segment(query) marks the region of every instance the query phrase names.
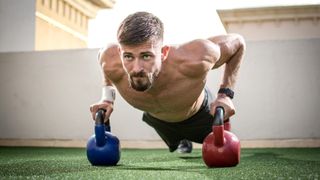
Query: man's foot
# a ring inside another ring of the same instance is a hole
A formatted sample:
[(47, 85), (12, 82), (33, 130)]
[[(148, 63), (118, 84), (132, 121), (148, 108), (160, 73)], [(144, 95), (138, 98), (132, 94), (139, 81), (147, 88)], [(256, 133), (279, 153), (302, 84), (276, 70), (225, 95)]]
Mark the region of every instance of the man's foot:
[(177, 151), (179, 153), (191, 153), (192, 151), (192, 142), (188, 140), (184, 139), (185, 140), (181, 140), (178, 146)]

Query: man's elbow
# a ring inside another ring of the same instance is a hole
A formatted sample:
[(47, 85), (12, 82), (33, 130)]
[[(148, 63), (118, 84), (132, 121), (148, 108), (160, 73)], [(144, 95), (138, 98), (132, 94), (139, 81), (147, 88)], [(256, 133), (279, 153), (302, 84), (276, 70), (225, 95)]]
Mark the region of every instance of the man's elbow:
[(238, 45), (240, 50), (245, 51), (246, 49), (246, 44), (245, 40), (243, 36), (239, 34), (233, 34), (237, 40), (238, 41)]

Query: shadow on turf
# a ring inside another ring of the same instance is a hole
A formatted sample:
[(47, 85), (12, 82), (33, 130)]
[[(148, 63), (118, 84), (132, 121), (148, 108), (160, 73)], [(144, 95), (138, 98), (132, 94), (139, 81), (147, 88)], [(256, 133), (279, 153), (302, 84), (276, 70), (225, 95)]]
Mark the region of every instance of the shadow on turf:
[(197, 159), (201, 159), (203, 157), (201, 156), (182, 156), (178, 158), (182, 159), (189, 160)]
[(197, 170), (204, 169), (205, 167), (205, 165), (193, 166), (176, 166), (171, 168), (165, 167), (151, 167), (141, 166), (123, 165), (118, 165), (117, 168), (117, 170), (131, 170), (148, 171), (180, 171)]
[(123, 164), (119, 164), (115, 167), (117, 167), (117, 170), (132, 170), (151, 171), (183, 171), (194, 170), (198, 170), (206, 168), (207, 167), (203, 164), (202, 163), (202, 156), (181, 156), (177, 158), (179, 158), (185, 160), (185, 162), (190, 163), (199, 163), (202, 165), (196, 165), (189, 166), (191, 165), (182, 166), (164, 167), (159, 167), (141, 166), (127, 165)]

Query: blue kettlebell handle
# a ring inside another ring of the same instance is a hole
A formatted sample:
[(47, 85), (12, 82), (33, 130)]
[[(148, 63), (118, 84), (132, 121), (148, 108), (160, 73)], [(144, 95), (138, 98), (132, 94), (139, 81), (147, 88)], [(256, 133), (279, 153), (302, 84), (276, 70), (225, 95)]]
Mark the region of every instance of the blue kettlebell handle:
[(102, 147), (105, 146), (106, 142), (105, 130), (106, 131), (110, 132), (110, 129), (109, 120), (107, 124), (104, 123), (105, 114), (106, 110), (104, 109), (99, 109), (96, 114), (95, 129), (95, 134), (96, 144), (98, 147)]
[(104, 109), (100, 109), (96, 112), (95, 117), (95, 124), (97, 125), (100, 124), (98, 125), (103, 124), (104, 124), (105, 112), (107, 111)]
[(109, 119), (106, 123), (104, 123), (105, 115), (106, 110), (104, 109), (100, 109), (96, 112), (95, 116), (95, 120), (96, 118), (95, 123), (97, 125), (105, 125), (105, 131), (111, 132), (110, 121)]

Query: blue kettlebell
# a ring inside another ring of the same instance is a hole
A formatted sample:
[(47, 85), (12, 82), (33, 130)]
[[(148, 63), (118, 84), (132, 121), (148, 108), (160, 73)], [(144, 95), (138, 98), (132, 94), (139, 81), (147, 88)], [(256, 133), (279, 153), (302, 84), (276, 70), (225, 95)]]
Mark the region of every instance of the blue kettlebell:
[(110, 125), (108, 120), (108, 124), (104, 125), (105, 112), (107, 112), (103, 109), (99, 109), (96, 114), (95, 130), (95, 134), (90, 137), (87, 143), (87, 157), (90, 163), (95, 166), (113, 166), (117, 164), (120, 159), (120, 146), (119, 139), (110, 132)]

